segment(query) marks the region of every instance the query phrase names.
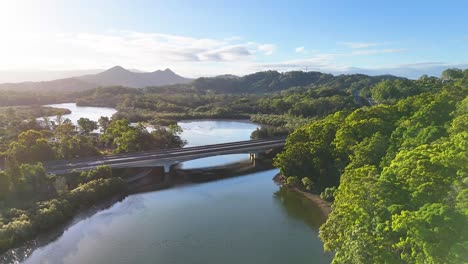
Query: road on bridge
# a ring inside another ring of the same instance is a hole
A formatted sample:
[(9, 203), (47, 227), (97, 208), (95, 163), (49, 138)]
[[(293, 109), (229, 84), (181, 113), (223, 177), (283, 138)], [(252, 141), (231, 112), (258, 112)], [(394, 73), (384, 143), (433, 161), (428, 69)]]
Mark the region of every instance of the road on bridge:
[(63, 174), (75, 171), (83, 171), (91, 169), (101, 165), (106, 165), (112, 168), (145, 167), (158, 166), (165, 166), (175, 164), (179, 162), (200, 158), (221, 155), (244, 153), (253, 153), (284, 146), (285, 142), (284, 138), (275, 139), (267, 139), (243, 141), (193, 147), (140, 152), (120, 154), (105, 156), (73, 159), (71, 160), (62, 160), (47, 162), (43, 164), (47, 173), (54, 174)]

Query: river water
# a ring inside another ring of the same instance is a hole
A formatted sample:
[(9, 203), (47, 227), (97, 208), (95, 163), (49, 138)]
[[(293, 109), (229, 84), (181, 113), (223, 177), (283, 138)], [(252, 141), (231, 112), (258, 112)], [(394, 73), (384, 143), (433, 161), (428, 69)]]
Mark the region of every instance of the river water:
[[(207, 183), (186, 185), (164, 190), (131, 195), (119, 202), (90, 216), (75, 220), (63, 233), (50, 243), (33, 251), (31, 256), (23, 262), (28, 264), (45, 263), (57, 263), (74, 264), (91, 263), (95, 264), (108, 263), (158, 263), (165, 264), (194, 263), (206, 264), (237, 263), (268, 264), (299, 263), (330, 263), (331, 256), (323, 254), (323, 244), (318, 238), (318, 228), (322, 222), (319, 208), (298, 194), (281, 188), (271, 180), (279, 171), (275, 169)], [(185, 130), (182, 136), (192, 146), (250, 139), (250, 133), (258, 126), (248, 122), (226, 121), (191, 121), (178, 123)], [(183, 168), (206, 167), (248, 159), (248, 155), (240, 154), (194, 160), (183, 164)], [(79, 113), (75, 112), (71, 115), (91, 118), (83, 112)], [(97, 110), (92, 112), (103, 113)]]
[[(67, 118), (71, 120), (73, 124), (77, 124), (78, 119), (82, 117), (87, 118), (93, 121), (97, 121), (102, 116), (110, 118), (113, 114), (117, 112), (117, 110), (113, 108), (99, 107), (88, 107), (78, 106), (74, 103), (62, 103), (60, 104), (55, 104), (45, 105), (52, 107), (69, 109), (71, 112), (71, 114), (63, 115), (62, 117), (63, 119)], [(49, 117), (53, 120), (54, 120), (54, 117)]]

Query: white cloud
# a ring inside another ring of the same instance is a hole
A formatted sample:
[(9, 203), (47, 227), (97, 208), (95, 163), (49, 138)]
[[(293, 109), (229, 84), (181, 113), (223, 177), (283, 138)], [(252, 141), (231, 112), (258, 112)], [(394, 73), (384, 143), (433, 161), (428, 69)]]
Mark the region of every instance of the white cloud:
[(363, 42), (362, 42), (341, 42), (338, 44), (344, 45), (350, 48), (355, 49), (359, 49), (373, 47), (378, 46), (383, 44), (379, 43)]
[(264, 53), (264, 55), (272, 55), (276, 48), (275, 45), (271, 44), (257, 44), (253, 43), (256, 45), (258, 50)]
[(122, 65), (129, 68), (136, 68), (146, 70), (154, 70), (160, 68), (175, 67), (186, 68), (186, 64), (192, 64), (192, 69), (198, 67), (192, 63), (215, 63), (221, 62), (234, 63), (253, 61), (260, 56), (267, 56), (273, 54), (275, 50), (275, 45), (267, 43), (260, 43), (245, 41), (238, 37), (221, 39), (189, 37), (156, 33), (148, 33), (128, 31), (111, 31), (103, 34), (87, 33), (59, 34), (50, 35), (40, 34), (10, 34), (7, 42), (0, 42), (0, 69), (28, 68), (51, 69), (82, 69), (105, 68), (117, 65)]
[[(409, 51), (407, 49), (374, 47), (381, 45), (389, 45), (380, 43), (350, 42), (340, 44), (350, 47), (349, 51), (337, 53), (319, 53), (319, 51), (300, 47), (295, 48), (295, 52), (303, 54), (304, 59), (290, 60), (280, 60), (275, 58), (277, 48), (274, 44), (249, 41), (239, 37), (223, 38), (199, 38), (165, 34), (127, 31), (110, 31), (105, 33), (39, 34), (25, 34), (18, 32), (9, 32), (4, 37), (9, 41), (0, 41), (0, 70), (28, 69), (59, 70), (104, 69), (117, 65), (132, 69), (138, 69), (148, 71), (169, 68), (182, 75), (189, 77), (210, 76), (228, 73), (232, 74), (241, 75), (263, 70), (276, 70), (280, 71), (303, 70), (329, 72), (350, 72), (361, 61), (361, 56), (375, 56)], [(377, 65), (371, 65), (367, 70), (372, 68), (376, 69)], [(417, 65), (411, 65), (409, 69), (415, 69)], [(420, 68), (428, 69), (423, 64)]]
[(305, 51), (305, 47), (302, 46), (300, 47), (295, 48), (295, 52), (297, 53), (301, 53)]
[(366, 49), (361, 49), (359, 50), (355, 50), (351, 52), (351, 55), (374, 55), (378, 54), (395, 53), (399, 53), (409, 51), (406, 49)]
[(277, 70), (282, 71), (305, 70), (316, 70), (335, 69), (339, 69), (345, 66), (340, 65), (336, 62), (337, 58), (341, 55), (337, 54), (327, 54), (317, 54), (311, 57), (305, 59), (289, 60), (284, 61), (280, 62), (268, 63), (258, 63), (253, 66), (253, 71), (264, 70)]

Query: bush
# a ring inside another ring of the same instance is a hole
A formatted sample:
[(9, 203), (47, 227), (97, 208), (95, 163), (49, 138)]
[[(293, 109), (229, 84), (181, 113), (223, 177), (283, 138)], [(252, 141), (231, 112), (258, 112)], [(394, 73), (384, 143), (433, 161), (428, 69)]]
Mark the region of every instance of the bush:
[[(76, 210), (83, 207), (84, 208), (92, 205), (99, 201), (110, 197), (124, 190), (125, 186), (125, 182), (120, 178), (99, 178), (86, 183), (82, 184), (70, 192), (58, 198), (35, 203), (29, 210), (21, 210), (13, 208), (0, 214), (0, 253), (24, 241), (32, 238), (40, 232), (45, 231), (71, 218)], [(110, 176), (106, 172), (105, 167), (97, 169), (90, 173), (93, 177), (101, 177)]]
[(330, 202), (334, 201), (334, 196), (335, 194), (337, 189), (335, 185), (334, 187), (326, 188), (325, 189), (320, 195), (321, 198), (325, 200)]
[(286, 185), (292, 187), (296, 187), (300, 186), (300, 182), (299, 178), (294, 176), (289, 176), (291, 177), (288, 177), (286, 181)]
[(312, 191), (313, 186), (313, 182), (309, 179), (310, 178), (304, 177), (301, 181), (303, 185), (306, 189), (308, 191)]

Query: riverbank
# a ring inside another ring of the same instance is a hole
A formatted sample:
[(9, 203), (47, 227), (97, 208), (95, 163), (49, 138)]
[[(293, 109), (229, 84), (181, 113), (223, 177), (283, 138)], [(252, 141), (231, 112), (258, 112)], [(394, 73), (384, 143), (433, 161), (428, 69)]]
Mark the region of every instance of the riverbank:
[(58, 115), (64, 116), (72, 113), (69, 109), (57, 107), (41, 106), (0, 106), (0, 115), (2, 115), (9, 118), (9, 119), (14, 118), (19, 118), (25, 120), (32, 118), (41, 118), (45, 116), (48, 117), (55, 117)]
[(286, 180), (284, 176), (278, 173), (278, 174), (274, 176), (273, 181), (280, 185), (288, 188), (300, 194), (309, 200), (313, 203), (319, 208), (320, 208), (322, 214), (325, 219), (328, 218), (328, 217), (331, 212), (331, 203), (328, 202), (322, 199), (319, 194), (315, 194), (308, 192), (304, 191), (297, 187), (290, 187), (285, 185)]

